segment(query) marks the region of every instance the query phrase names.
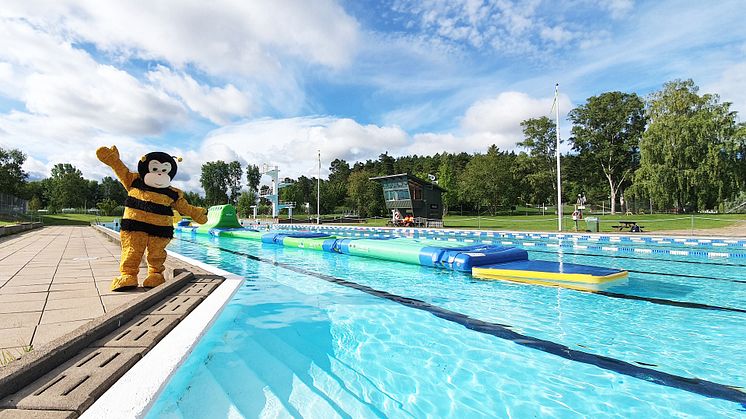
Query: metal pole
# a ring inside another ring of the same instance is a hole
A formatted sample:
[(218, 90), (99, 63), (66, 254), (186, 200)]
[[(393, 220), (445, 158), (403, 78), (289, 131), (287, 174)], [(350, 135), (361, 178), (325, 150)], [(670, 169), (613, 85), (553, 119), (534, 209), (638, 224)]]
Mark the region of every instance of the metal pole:
[(321, 169), (320, 148), (318, 151), (318, 168), (317, 189), (317, 225), (320, 225), (320, 177)]
[(562, 231), (562, 210), (561, 189), (560, 156), (560, 136), (559, 113), (558, 90), (558, 82), (555, 87), (555, 96), (554, 100), (556, 108), (556, 155), (557, 177), (557, 197), (558, 219), (558, 231)]

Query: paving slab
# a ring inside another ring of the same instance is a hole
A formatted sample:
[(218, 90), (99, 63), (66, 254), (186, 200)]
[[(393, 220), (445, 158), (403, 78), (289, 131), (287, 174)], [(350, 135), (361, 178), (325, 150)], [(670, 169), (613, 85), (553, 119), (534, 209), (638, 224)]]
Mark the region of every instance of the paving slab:
[[(167, 260), (166, 284), (153, 290), (138, 289), (132, 292), (116, 293), (109, 291), (110, 280), (118, 274), (119, 245), (91, 227), (44, 228), (34, 241), (27, 237), (11, 250), (4, 248), (0, 252), (0, 273), (9, 279), (0, 283), (0, 298), (4, 299), (7, 313), (0, 313), (0, 327), (7, 326), (0, 334), (0, 342), (13, 339), (34, 341), (14, 348), (23, 357), (0, 370), (0, 419), (7, 417), (30, 418), (61, 418), (76, 417), (122, 375), (223, 281), (221, 277), (213, 275), (198, 278), (188, 271), (206, 272), (174, 258)], [(8, 258), (22, 262), (21, 268), (6, 269)], [(28, 354), (22, 353), (32, 343), (35, 350)], [(8, 286), (15, 277), (18, 285)], [(144, 280), (145, 272), (143, 268), (140, 280)], [(12, 299), (16, 294), (24, 300)]]
[(30, 344), (33, 335), (35, 330), (35, 326), (27, 326), (24, 327), (0, 329), (0, 342), (4, 342), (0, 349), (20, 347), (24, 347)]
[(60, 336), (68, 333), (89, 322), (86, 318), (85, 320), (73, 321), (69, 321), (57, 323), (41, 324), (36, 327), (31, 344), (36, 348), (47, 343), (52, 341)]
[(0, 294), (0, 305), (10, 302), (32, 301), (45, 300), (47, 297), (47, 293), (41, 292), (37, 292), (33, 293), (6, 294)]
[[(20, 328), (28, 326), (34, 326), (38, 325), (43, 312), (40, 311), (36, 312), (30, 312), (0, 314), (0, 330), (10, 328)], [(0, 340), (0, 346), (6, 344)]]
[(87, 319), (89, 320), (104, 314), (104, 310), (102, 305), (95, 307), (78, 307), (62, 309), (48, 310), (44, 311), (41, 318), (40, 325), (52, 323), (58, 323), (68, 321), (78, 321)]
[(0, 314), (28, 312), (40, 311), (43, 309), (46, 302), (45, 300), (31, 300), (29, 301), (6, 302), (0, 305)]
[(70, 419), (77, 418), (79, 415), (75, 412), (71, 411), (49, 410), (35, 410), (13, 409), (0, 409), (0, 419)]
[[(102, 300), (100, 290), (108, 295), (108, 285), (101, 289), (96, 282), (96, 276), (106, 277), (109, 282), (118, 272), (119, 263), (114, 256), (120, 254), (120, 247), (88, 226), (57, 226), (41, 228), (0, 242), (0, 330), (19, 328), (15, 333), (27, 337), (26, 327), (37, 327), (34, 343), (47, 342), (79, 326), (81, 322), (102, 315), (107, 309)], [(0, 347), (16, 345), (16, 342), (5, 342), (12, 332), (6, 331), (0, 334)], [(24, 345), (31, 345), (30, 339)], [(63, 326), (66, 321), (71, 326)]]

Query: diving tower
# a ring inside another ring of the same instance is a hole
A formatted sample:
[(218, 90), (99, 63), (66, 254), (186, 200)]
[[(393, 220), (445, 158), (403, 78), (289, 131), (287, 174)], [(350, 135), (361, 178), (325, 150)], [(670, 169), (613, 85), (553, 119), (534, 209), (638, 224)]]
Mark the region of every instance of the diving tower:
[(279, 170), (277, 166), (271, 168), (266, 164), (264, 164), (261, 174), (269, 176), (272, 180), (272, 185), (267, 193), (260, 193), (260, 197), (269, 200), (272, 204), (272, 217), (277, 218), (282, 209), (288, 209), (289, 218), (292, 219), (292, 211), (295, 206), (295, 202), (279, 202), (279, 190), (282, 188), (290, 185), (290, 183), (279, 182)]

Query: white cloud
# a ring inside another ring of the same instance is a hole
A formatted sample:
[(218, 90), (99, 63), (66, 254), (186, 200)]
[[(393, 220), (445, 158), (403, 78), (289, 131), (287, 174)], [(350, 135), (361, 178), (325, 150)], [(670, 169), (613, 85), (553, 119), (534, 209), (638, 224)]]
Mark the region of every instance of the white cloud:
[[(718, 93), (723, 100), (732, 103), (732, 109), (742, 112), (746, 112), (746, 62), (741, 62), (729, 66), (725, 68), (719, 78), (713, 82), (702, 87), (702, 92), (713, 93)], [(741, 121), (745, 121), (743, 114), (741, 114)]]
[[(552, 117), (551, 113), (553, 97), (541, 98), (534, 98), (522, 92), (502, 92), (495, 98), (478, 101), (467, 110), (461, 122), (462, 129), (470, 136), (474, 136), (482, 141), (491, 141), (502, 149), (514, 149), (517, 142), (522, 140), (522, 130), (520, 124), (523, 120), (545, 116)], [(565, 115), (573, 107), (570, 100), (565, 94), (560, 94), (559, 101), (561, 116)]]
[(206, 71), (222, 74), (270, 74), (282, 68), (279, 57), (284, 54), (290, 54), (311, 62), (335, 68), (348, 65), (357, 39), (358, 25), (336, 2), (329, 0), (314, 1), (312, 8), (303, 0), (277, 0), (269, 2), (216, 0), (211, 2), (195, 1), (132, 1), (102, 2), (91, 0), (63, 0), (51, 2), (40, 0), (5, 0), (0, 16), (27, 19), (37, 26), (62, 33), (69, 33), (76, 39), (94, 44), (100, 49), (125, 57), (132, 56), (145, 59), (164, 60), (179, 68), (192, 64)]
[[(533, 98), (522, 92), (505, 92), (494, 98), (477, 102), (467, 110), (461, 121), (461, 133), (439, 133), (425, 132), (412, 135), (395, 125), (383, 126), (359, 123), (351, 119), (330, 117), (306, 117), (275, 119), (263, 119), (229, 125), (210, 132), (196, 149), (160, 145), (156, 142), (146, 143), (130, 136), (107, 134), (93, 134), (84, 126), (77, 127), (78, 132), (73, 131), (67, 120), (26, 114), (17, 112), (0, 119), (0, 129), (7, 129), (10, 135), (0, 135), (0, 146), (19, 148), (33, 156), (24, 167), (36, 176), (47, 176), (52, 166), (58, 162), (70, 162), (80, 169), (86, 177), (97, 179), (111, 175), (111, 171), (95, 158), (95, 149), (102, 145), (117, 145), (125, 163), (134, 170), (138, 158), (149, 151), (162, 150), (183, 157), (174, 185), (187, 190), (202, 190), (199, 181), (201, 165), (209, 160), (239, 161), (244, 167), (248, 164), (279, 166), (282, 177), (317, 176), (317, 151), (321, 150), (323, 178), (327, 175), (329, 163), (337, 157), (352, 162), (378, 158), (379, 154), (385, 151), (394, 156), (417, 154), (429, 155), (444, 151), (453, 152), (483, 152), (493, 143), (503, 150), (513, 150), (522, 138), (520, 122), (528, 118), (548, 115), (553, 98)], [(565, 96), (561, 96), (561, 109), (570, 110), (570, 102)], [(28, 119), (44, 118), (52, 125), (40, 124)]]
[(0, 19), (0, 62), (4, 63), (2, 72), (10, 78), (9, 83), (0, 85), (1, 91), (14, 99), (22, 101), (30, 113), (27, 117), (16, 115), (8, 119), (44, 122), (30, 115), (55, 118), (53, 125), (59, 125), (63, 120), (76, 127), (86, 125), (91, 129), (131, 135), (158, 135), (172, 125), (183, 120), (185, 113), (180, 103), (162, 92), (142, 84), (128, 73), (111, 66), (97, 63), (86, 52), (73, 48), (68, 42), (36, 30), (23, 22)]
[(229, 84), (224, 87), (213, 87), (199, 83), (186, 73), (176, 73), (165, 67), (159, 65), (155, 70), (148, 72), (147, 79), (164, 91), (179, 98), (192, 110), (209, 119), (216, 124), (221, 125), (228, 123), (232, 118), (248, 116), (251, 108), (249, 94), (238, 90), (234, 85)]
[(611, 15), (614, 19), (618, 19), (623, 17), (627, 15), (634, 7), (634, 0), (603, 0), (599, 2), (600, 6), (610, 11)]

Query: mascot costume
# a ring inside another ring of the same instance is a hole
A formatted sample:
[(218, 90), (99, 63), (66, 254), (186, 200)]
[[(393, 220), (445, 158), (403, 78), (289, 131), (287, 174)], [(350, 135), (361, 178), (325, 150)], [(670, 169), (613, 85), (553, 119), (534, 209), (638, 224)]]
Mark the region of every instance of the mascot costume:
[(98, 148), (96, 154), (99, 160), (111, 167), (127, 191), (128, 195), (124, 203), (125, 209), (121, 224), (120, 236), (122, 249), (120, 267), (121, 275), (112, 280), (111, 291), (118, 291), (137, 287), (140, 261), (147, 249), (148, 274), (143, 283), (143, 287), (150, 288), (163, 284), (165, 280), (163, 274), (167, 254), (165, 249), (173, 236), (173, 212), (172, 208), (201, 224), (207, 221), (207, 211), (203, 208), (189, 205), (182, 191), (169, 185), (178, 171), (176, 161), (172, 156), (162, 152), (151, 152), (142, 157), (138, 163), (138, 173), (130, 172), (121, 160), (116, 146)]

